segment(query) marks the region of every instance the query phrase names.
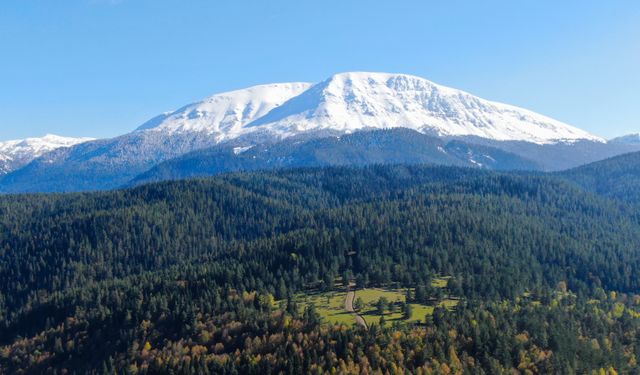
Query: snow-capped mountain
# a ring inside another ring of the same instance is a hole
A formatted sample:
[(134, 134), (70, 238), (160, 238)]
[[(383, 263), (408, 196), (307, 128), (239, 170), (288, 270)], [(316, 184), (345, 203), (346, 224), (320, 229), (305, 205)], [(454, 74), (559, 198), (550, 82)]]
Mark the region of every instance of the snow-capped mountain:
[[(543, 170), (556, 170), (571, 167), (634, 150), (640, 147), (610, 143), (587, 132), (528, 110), (482, 99), (460, 90), (445, 87), (413, 75), (357, 72), (337, 74), (319, 83), (285, 83), (261, 85), (214, 95), (203, 100), (154, 117), (130, 133), (114, 138), (91, 141), (47, 152), (27, 165), (4, 176), (0, 182), (0, 191), (9, 192), (39, 191), (72, 191), (116, 188), (127, 184), (141, 174), (164, 162), (198, 150), (213, 148), (233, 151), (225, 155), (225, 165), (217, 167), (219, 171), (241, 169), (246, 165), (276, 167), (280, 165), (302, 166), (341, 160), (358, 160), (362, 163), (408, 160), (437, 163), (442, 157), (431, 150), (421, 151), (403, 135), (391, 133), (379, 137), (374, 135), (352, 138), (352, 144), (327, 140), (315, 143), (306, 141), (355, 133), (361, 130), (373, 131), (403, 128), (445, 141), (461, 141), (464, 145), (449, 148), (447, 159), (465, 164), (479, 162), (460, 150), (471, 150), (480, 157), (489, 156), (481, 167), (500, 168), (514, 166), (534, 165)], [(411, 157), (401, 155), (403, 144), (414, 148)], [(368, 147), (366, 139), (374, 143), (384, 140), (385, 148)], [(217, 151), (202, 154), (203, 158), (221, 154)], [(206, 165), (208, 160), (190, 158)], [(346, 149), (352, 145), (359, 145), (350, 152)], [(345, 157), (329, 157), (334, 152)], [(433, 145), (435, 141), (425, 140), (425, 144)], [(247, 160), (248, 156), (257, 158), (255, 162)], [(296, 146), (297, 142), (308, 142), (303, 146)], [(500, 162), (489, 162), (499, 156)]]
[(37, 158), (53, 150), (65, 147), (70, 147), (85, 142), (93, 140), (93, 138), (75, 138), (65, 137), (49, 134), (43, 137), (37, 138), (28, 138), (20, 140), (13, 140), (0, 142), (0, 175), (8, 173), (25, 165)]
[(481, 99), (462, 91), (438, 85), (420, 77), (402, 74), (370, 73), (357, 72), (337, 74), (322, 82), (313, 85), (301, 83), (265, 85), (213, 96), (203, 101), (155, 118), (139, 129), (145, 130), (152, 129), (172, 132), (179, 131), (205, 131), (213, 135), (219, 142), (240, 137), (256, 132), (284, 138), (306, 132), (326, 130), (348, 133), (363, 129), (381, 129), (402, 127), (437, 136), (473, 136), (503, 141), (524, 141), (542, 144), (580, 140), (605, 141), (582, 130), (525, 109)]

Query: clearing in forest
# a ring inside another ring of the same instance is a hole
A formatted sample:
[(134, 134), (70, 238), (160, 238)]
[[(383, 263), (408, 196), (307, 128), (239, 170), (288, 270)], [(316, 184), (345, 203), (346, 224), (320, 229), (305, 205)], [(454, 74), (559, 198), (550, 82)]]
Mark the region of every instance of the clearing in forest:
[[(426, 317), (431, 315), (437, 306), (441, 306), (451, 310), (458, 304), (459, 300), (455, 298), (443, 298), (428, 304), (416, 303), (409, 303), (410, 316), (407, 320), (404, 306), (406, 302), (406, 289), (380, 288), (366, 288), (355, 290), (355, 301), (361, 300), (363, 306), (357, 311), (365, 320), (367, 325), (378, 324), (381, 316), (378, 301), (382, 298), (388, 302), (382, 312), (387, 323), (397, 322), (418, 323), (424, 323)], [(341, 289), (337, 291), (306, 293), (300, 293), (295, 296), (295, 301), (299, 304), (300, 312), (304, 310), (309, 304), (313, 304), (325, 323), (351, 325), (355, 324), (355, 318), (353, 314), (345, 309), (346, 290)], [(432, 286), (439, 288), (445, 288), (449, 277), (437, 277), (432, 282)]]

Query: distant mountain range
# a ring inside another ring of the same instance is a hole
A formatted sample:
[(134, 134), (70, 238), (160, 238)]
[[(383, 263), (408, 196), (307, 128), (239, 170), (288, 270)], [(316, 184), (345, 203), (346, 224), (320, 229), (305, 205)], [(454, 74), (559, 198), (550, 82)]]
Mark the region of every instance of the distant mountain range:
[(419, 77), (401, 74), (371, 73), (339, 73), (319, 83), (288, 83), (263, 85), (216, 95), (153, 118), (134, 131), (115, 138), (95, 140), (44, 137), (41, 143), (47, 147), (18, 147), (19, 141), (0, 143), (0, 192), (78, 191), (108, 189), (147, 181), (207, 175), (240, 170), (374, 163), (433, 163), (495, 169), (562, 170), (640, 149), (640, 140), (637, 135), (607, 141), (577, 128), (527, 110), (482, 99), (462, 91), (441, 86)]
[(0, 142), (0, 175), (5, 174), (22, 167), (39, 157), (49, 152), (60, 148), (69, 147), (85, 142), (93, 140), (93, 138), (76, 138), (62, 137), (50, 134), (40, 138), (29, 138), (25, 139)]

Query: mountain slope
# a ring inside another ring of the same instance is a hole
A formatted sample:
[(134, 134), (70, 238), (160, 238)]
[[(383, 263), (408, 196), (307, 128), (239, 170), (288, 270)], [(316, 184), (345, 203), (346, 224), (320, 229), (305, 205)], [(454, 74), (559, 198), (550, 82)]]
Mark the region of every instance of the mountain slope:
[(640, 151), (640, 144), (636, 145), (608, 142), (601, 142), (586, 140), (577, 140), (573, 142), (561, 142), (546, 144), (540, 144), (522, 141), (499, 141), (485, 138), (465, 136), (467, 137), (453, 137), (467, 143), (487, 146), (500, 149), (505, 151), (536, 162), (540, 166), (540, 170), (547, 171), (559, 171), (602, 160), (619, 155), (631, 152)]
[(93, 140), (92, 138), (77, 138), (63, 137), (49, 134), (39, 138), (30, 138), (0, 142), (0, 175), (6, 174), (23, 166), (46, 153), (59, 148), (71, 147), (77, 144)]
[(629, 202), (640, 203), (640, 152), (636, 152), (618, 156), (579, 167), (559, 173), (563, 177), (570, 180), (586, 189), (601, 195)]
[(244, 147), (223, 145), (197, 151), (163, 162), (132, 180), (133, 185), (152, 181), (169, 180), (201, 176), (209, 176), (227, 172), (285, 168), (380, 164), (435, 164), (493, 169), (538, 169), (537, 165), (533, 162), (498, 149), (456, 141), (448, 142), (442, 139), (425, 135), (409, 129), (398, 128), (378, 131), (363, 131), (341, 136), (335, 136), (306, 140), (294, 138), (271, 144)]
[(609, 141), (611, 143), (619, 144), (630, 145), (640, 146), (640, 136), (639, 132), (634, 134), (630, 134), (614, 138)]
[(139, 131), (150, 130), (171, 134), (189, 132), (203, 132), (211, 135), (219, 142), (241, 136), (244, 131), (244, 126), (265, 115), (291, 98), (300, 94), (312, 86), (308, 83), (284, 83), (278, 84), (261, 85), (239, 90), (214, 95), (199, 102), (188, 105), (172, 112), (165, 113), (150, 120), (138, 128)]

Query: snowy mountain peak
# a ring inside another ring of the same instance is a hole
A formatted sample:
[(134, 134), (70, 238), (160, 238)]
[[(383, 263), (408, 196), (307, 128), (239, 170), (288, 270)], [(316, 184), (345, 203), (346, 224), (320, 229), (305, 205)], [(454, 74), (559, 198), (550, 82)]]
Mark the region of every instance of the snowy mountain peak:
[(335, 75), (317, 84), (293, 83), (262, 85), (215, 95), (204, 100), (152, 119), (137, 129), (142, 131), (189, 132), (204, 132), (213, 136), (214, 142), (222, 142), (255, 132), (267, 134), (281, 138), (313, 131), (328, 131), (349, 133), (362, 129), (381, 129), (403, 127), (438, 136), (473, 136), (504, 141), (510, 140), (527, 141), (541, 144), (585, 140), (604, 142), (604, 140), (579, 129), (525, 109), (482, 99), (465, 92), (436, 84), (420, 77), (403, 74), (348, 72)]
[(63, 137), (51, 134), (37, 138), (30, 138), (0, 142), (0, 174), (4, 174), (23, 166), (46, 153), (62, 147), (70, 147), (77, 144), (93, 140), (93, 138), (77, 138)]
[(266, 127), (284, 136), (312, 130), (329, 129), (350, 132), (366, 128), (376, 129), (404, 127), (439, 136), (475, 136), (497, 140), (519, 140), (540, 143), (549, 143), (582, 139), (604, 141), (584, 131), (527, 110), (481, 99), (465, 92), (436, 84), (420, 77), (402, 74), (356, 72), (337, 74), (320, 83), (249, 125), (249, 127)]
[(246, 89), (232, 91), (214, 95), (203, 100), (186, 106), (172, 112), (165, 113), (150, 120), (137, 129), (144, 130), (162, 131), (171, 133), (178, 132), (204, 132), (215, 136), (218, 141), (233, 138), (242, 134), (244, 125), (266, 114), (274, 108), (278, 107), (291, 98), (296, 96), (307, 90), (312, 85), (308, 83), (283, 83), (254, 86)]

